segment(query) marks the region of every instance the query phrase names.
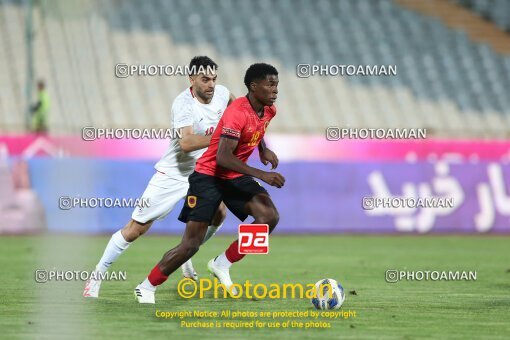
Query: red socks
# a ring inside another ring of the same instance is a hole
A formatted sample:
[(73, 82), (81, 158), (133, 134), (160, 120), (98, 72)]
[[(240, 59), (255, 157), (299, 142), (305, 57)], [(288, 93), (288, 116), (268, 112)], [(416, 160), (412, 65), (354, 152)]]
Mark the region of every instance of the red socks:
[(245, 254), (240, 254), (238, 251), (238, 240), (237, 240), (233, 242), (225, 252), (225, 255), (228, 260), (232, 263), (238, 262), (239, 261), (244, 258)]
[(160, 285), (165, 282), (168, 278), (168, 276), (162, 273), (157, 264), (152, 270), (148, 276), (148, 279), (150, 283), (154, 286), (156, 286)]
[[(157, 264), (152, 270), (148, 276), (148, 281), (154, 286), (158, 286), (165, 282), (169, 277), (162, 272)], [(236, 239), (229, 247), (225, 252), (225, 255), (229, 262), (234, 263), (239, 261), (244, 258), (245, 254), (240, 254), (238, 251), (238, 242)]]

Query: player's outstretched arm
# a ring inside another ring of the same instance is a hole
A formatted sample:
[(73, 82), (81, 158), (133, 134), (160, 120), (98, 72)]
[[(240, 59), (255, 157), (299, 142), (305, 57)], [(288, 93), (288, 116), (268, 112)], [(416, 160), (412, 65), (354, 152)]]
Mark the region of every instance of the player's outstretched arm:
[(193, 133), (193, 126), (187, 126), (180, 129), (182, 138), (178, 141), (183, 152), (189, 152), (197, 150), (208, 147), (210, 143), (211, 136), (206, 136), (198, 135)]
[(216, 157), (216, 161), (219, 166), (247, 175), (252, 176), (261, 180), (272, 186), (280, 188), (284, 185), (285, 181), (284, 177), (280, 174), (275, 172), (266, 172), (252, 167), (241, 161), (233, 154), (238, 144), (238, 140), (232, 138), (220, 137), (218, 149)]

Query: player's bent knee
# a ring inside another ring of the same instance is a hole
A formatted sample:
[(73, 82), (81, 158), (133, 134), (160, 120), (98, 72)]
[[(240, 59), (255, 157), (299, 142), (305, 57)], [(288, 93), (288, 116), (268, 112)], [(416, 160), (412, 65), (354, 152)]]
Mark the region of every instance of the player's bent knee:
[(142, 235), (147, 232), (151, 225), (152, 225), (153, 221), (149, 221), (144, 223), (141, 223), (134, 220), (131, 220), (122, 230), (122, 234), (124, 238), (127, 242), (132, 242)]
[(279, 221), (279, 215), (277, 210), (275, 209), (266, 209), (258, 218), (256, 218), (257, 222), (263, 224), (268, 224), (270, 228), (271, 231), (275, 228)]
[(279, 215), (277, 210), (275, 209), (273, 209), (271, 215), (269, 219), (270, 219), (269, 224), (271, 230), (273, 230), (279, 222)]

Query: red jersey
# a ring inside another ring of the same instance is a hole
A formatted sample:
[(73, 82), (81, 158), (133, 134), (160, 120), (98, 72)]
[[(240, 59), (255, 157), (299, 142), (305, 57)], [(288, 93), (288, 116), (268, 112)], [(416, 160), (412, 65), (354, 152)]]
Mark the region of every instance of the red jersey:
[(234, 152), (234, 156), (246, 163), (253, 150), (257, 147), (264, 136), (267, 127), (272, 118), (276, 115), (276, 106), (264, 106), (264, 114), (261, 119), (253, 109), (247, 97), (240, 97), (235, 100), (227, 107), (212, 136), (210, 144), (207, 150), (198, 160), (196, 164), (195, 170), (200, 173), (218, 177), (224, 179), (232, 179), (242, 176), (242, 174), (222, 167), (218, 166), (216, 162), (216, 158), (220, 137), (230, 138), (238, 140), (238, 144)]

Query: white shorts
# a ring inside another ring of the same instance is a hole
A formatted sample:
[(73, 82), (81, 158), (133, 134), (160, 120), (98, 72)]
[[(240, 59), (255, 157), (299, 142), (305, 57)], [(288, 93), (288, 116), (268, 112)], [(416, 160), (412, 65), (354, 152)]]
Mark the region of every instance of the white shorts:
[(148, 207), (139, 207), (135, 208), (132, 214), (132, 219), (140, 223), (145, 223), (151, 220), (162, 219), (170, 213), (178, 202), (186, 196), (189, 187), (189, 183), (174, 179), (160, 172), (156, 172), (151, 179), (141, 198), (148, 200)]

